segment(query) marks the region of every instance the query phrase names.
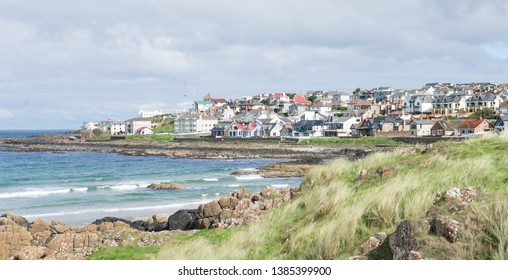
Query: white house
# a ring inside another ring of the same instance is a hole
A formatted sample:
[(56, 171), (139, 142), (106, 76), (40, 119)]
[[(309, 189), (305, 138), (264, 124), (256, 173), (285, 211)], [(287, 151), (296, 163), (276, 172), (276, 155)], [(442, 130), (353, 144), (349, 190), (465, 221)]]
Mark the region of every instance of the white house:
[(208, 116), (200, 114), (189, 114), (185, 115), (181, 115), (177, 117), (174, 121), (174, 127), (176, 133), (207, 133), (211, 131), (214, 125), (218, 123), (218, 118), (214, 116)]
[(430, 136), (431, 134), (431, 129), (434, 125), (436, 123), (430, 120), (412, 120), (409, 124), (410, 128), (410, 132), (411, 136), (421, 137), (422, 136)]
[(330, 122), (325, 122), (326, 128), (324, 131), (324, 136), (327, 137), (347, 137), (351, 136), (351, 127), (356, 124), (358, 124), (361, 122), (361, 118), (357, 117), (337, 117), (339, 118), (335, 118)]
[(125, 122), (125, 133), (128, 134), (138, 134), (141, 129), (146, 128), (153, 128), (155, 124), (152, 124), (151, 118), (134, 118), (126, 121)]
[(155, 116), (162, 115), (164, 113), (158, 110), (140, 110), (138, 113), (138, 117), (141, 118), (151, 118)]
[(92, 130), (96, 129), (100, 129), (100, 125), (99, 123), (91, 122), (84, 122), (82, 128), (82, 130), (94, 131)]
[(404, 112), (415, 114), (413, 113), (419, 114), (432, 113), (434, 97), (433, 96), (425, 95), (414, 95), (412, 96), (405, 96), (403, 100), (403, 104), (402, 108)]
[(125, 134), (126, 130), (125, 122), (123, 121), (115, 121), (110, 120), (106, 121), (101, 121), (100, 126), (101, 131), (108, 133), (112, 135)]
[(323, 133), (324, 129), (324, 121), (322, 120), (301, 120), (301, 121), (294, 123), (293, 126), (292, 136), (295, 137), (301, 137), (308, 138), (317, 137), (321, 137), (325, 134)]

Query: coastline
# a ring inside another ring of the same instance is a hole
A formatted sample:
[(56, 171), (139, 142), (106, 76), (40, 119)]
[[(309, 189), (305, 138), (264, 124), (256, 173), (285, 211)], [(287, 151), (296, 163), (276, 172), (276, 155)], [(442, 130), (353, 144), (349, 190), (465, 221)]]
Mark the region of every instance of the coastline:
[(35, 138), (0, 138), (0, 146), (7, 147), (9, 151), (20, 152), (39, 152), (80, 151), (117, 153), (125, 155), (146, 156), (165, 156), (175, 158), (224, 159), (255, 158), (288, 158), (299, 159), (308, 158), (331, 159), (339, 157), (346, 157), (350, 159), (359, 159), (375, 151), (381, 151), (387, 148), (359, 147), (339, 145), (335, 146), (324, 146), (304, 144), (272, 143), (233, 141), (235, 142), (196, 141), (166, 142), (162, 143), (137, 140), (95, 141), (78, 142), (62, 137), (44, 138), (39, 137)]

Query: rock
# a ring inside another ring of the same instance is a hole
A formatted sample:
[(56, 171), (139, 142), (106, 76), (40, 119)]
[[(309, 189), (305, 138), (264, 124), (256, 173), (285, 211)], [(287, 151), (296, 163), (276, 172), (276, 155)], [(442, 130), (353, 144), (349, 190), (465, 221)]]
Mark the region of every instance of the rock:
[(460, 222), (451, 218), (443, 216), (438, 216), (435, 221), (435, 230), (437, 234), (442, 236), (446, 238), (449, 242), (453, 243), (457, 240), (459, 228), (460, 226)]
[(395, 169), (392, 167), (385, 167), (383, 168), (379, 168), (376, 172), (380, 177), (384, 177), (389, 176), (393, 173)]
[(230, 209), (230, 210), (234, 209), (239, 202), (238, 198), (225, 196), (220, 199), (218, 203), (223, 210), (226, 209)]
[(476, 190), (470, 187), (462, 189), (455, 187), (446, 192), (443, 196), (446, 202), (452, 204), (450, 211), (453, 213), (459, 212), (464, 210), (468, 207), (469, 203), (474, 202), (477, 196)]
[(13, 225), (4, 225), (0, 226), (0, 260), (12, 259), (23, 249), (30, 246), (33, 239), (32, 236), (25, 227), (24, 227), (17, 224)]
[(151, 184), (146, 188), (150, 189), (163, 190), (182, 189), (186, 187), (185, 186), (181, 184), (173, 183), (161, 183), (157, 184)]
[(422, 260), (424, 259), (420, 252), (416, 251), (410, 251), (409, 256), (409, 260)]
[(242, 200), (242, 199), (250, 197), (250, 196), (245, 188), (244, 188), (240, 190), (236, 190), (230, 195), (232, 196), (238, 200)]
[(0, 226), (7, 225), (18, 225), (15, 222), (5, 217), (0, 217)]
[(428, 233), (430, 229), (430, 225), (427, 221), (423, 220), (404, 220), (398, 224), (397, 228), (395, 232), (389, 236), (389, 245), (393, 255), (393, 260), (406, 260), (410, 259), (410, 252), (418, 250), (420, 245), (417, 239), (419, 235)]
[(216, 201), (212, 201), (206, 204), (205, 204), (202, 210), (201, 216), (204, 217), (210, 217), (217, 216), (222, 210), (218, 202)]
[(50, 227), (53, 232), (57, 234), (62, 234), (68, 231), (69, 229), (69, 227), (62, 222), (58, 221), (52, 221)]
[(380, 232), (369, 238), (366, 242), (361, 245), (361, 250), (364, 255), (369, 253), (380, 246), (385, 240), (387, 238), (387, 234), (383, 232)]
[(168, 217), (164, 216), (165, 215), (155, 214), (157, 215), (152, 215), (146, 222), (148, 231), (160, 231), (165, 230), (165, 229), (167, 225)]
[(45, 250), (44, 247), (36, 246), (28, 246), (16, 252), (14, 256), (14, 259), (19, 260), (37, 260), (43, 258), (45, 254)]
[(275, 190), (275, 189), (269, 186), (265, 186), (261, 192), (260, 195), (266, 198), (272, 197), (271, 196), (278, 191)]
[(360, 170), (358, 177), (358, 180), (362, 180), (366, 178), (369, 174), (369, 170)]
[(35, 219), (30, 225), (28, 230), (32, 235), (34, 240), (33, 241), (35, 245), (40, 246), (45, 246), (46, 244), (49, 240), (53, 233), (49, 224), (39, 219)]
[(9, 212), (4, 213), (1, 217), (4, 217), (12, 221), (16, 224), (23, 227), (28, 227), (29, 223), (28, 222), (25, 218), (14, 213), (9, 211)]
[(197, 210), (179, 210), (169, 217), (165, 229), (170, 230), (191, 230), (196, 228)]

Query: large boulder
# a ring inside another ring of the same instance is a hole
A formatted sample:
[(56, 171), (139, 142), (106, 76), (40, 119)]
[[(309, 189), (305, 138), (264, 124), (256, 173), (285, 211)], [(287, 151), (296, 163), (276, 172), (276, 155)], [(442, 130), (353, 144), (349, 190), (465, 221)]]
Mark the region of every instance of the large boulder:
[(25, 218), (12, 212), (6, 212), (0, 217), (4, 217), (18, 225), (24, 227), (28, 227), (29, 223)]
[[(34, 240), (34, 244), (38, 246), (45, 246), (51, 237), (53, 233), (50, 225), (42, 220), (38, 219), (35, 219), (30, 225), (28, 229), (28, 230), (32, 235)], [(33, 249), (31, 252), (35, 252)]]
[(456, 241), (457, 240), (460, 224), (458, 221), (448, 217), (444, 216), (438, 216), (435, 221), (435, 230), (438, 235), (442, 236), (452, 243)]
[(26, 228), (16, 224), (17, 225), (4, 225), (0, 226), (0, 259), (3, 260), (10, 259), (14, 259), (17, 253), (25, 248), (30, 246), (33, 239), (31, 234)]
[(146, 222), (148, 231), (161, 231), (165, 229), (167, 225), (168, 217), (164, 216), (165, 215), (155, 214), (157, 215), (152, 215)]
[(172, 215), (168, 218), (166, 228), (164, 229), (171, 230), (191, 230), (196, 228), (197, 210), (179, 210)]

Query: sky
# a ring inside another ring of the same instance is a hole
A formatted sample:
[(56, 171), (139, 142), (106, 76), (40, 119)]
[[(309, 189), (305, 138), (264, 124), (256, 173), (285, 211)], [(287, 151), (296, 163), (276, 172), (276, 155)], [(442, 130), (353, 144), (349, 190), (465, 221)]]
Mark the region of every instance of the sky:
[(412, 89), (431, 82), (481, 82), (508, 83), (508, 19), (508, 1), (500, 0), (483, 1), (427, 0), (423, 1), (399, 0), (376, 1), (308, 0), (208, 1), (138, 0), (83, 1), (65, 0), (0, 0), (0, 129), (78, 129), (84, 121), (123, 120), (136, 116), (139, 109), (181, 109), (189, 107), (194, 98), (201, 99), (209, 92), (213, 97), (234, 98), (262, 93), (283, 92), (304, 93), (309, 90), (336, 90), (350, 92), (357, 87), (368, 88), (383, 86)]

